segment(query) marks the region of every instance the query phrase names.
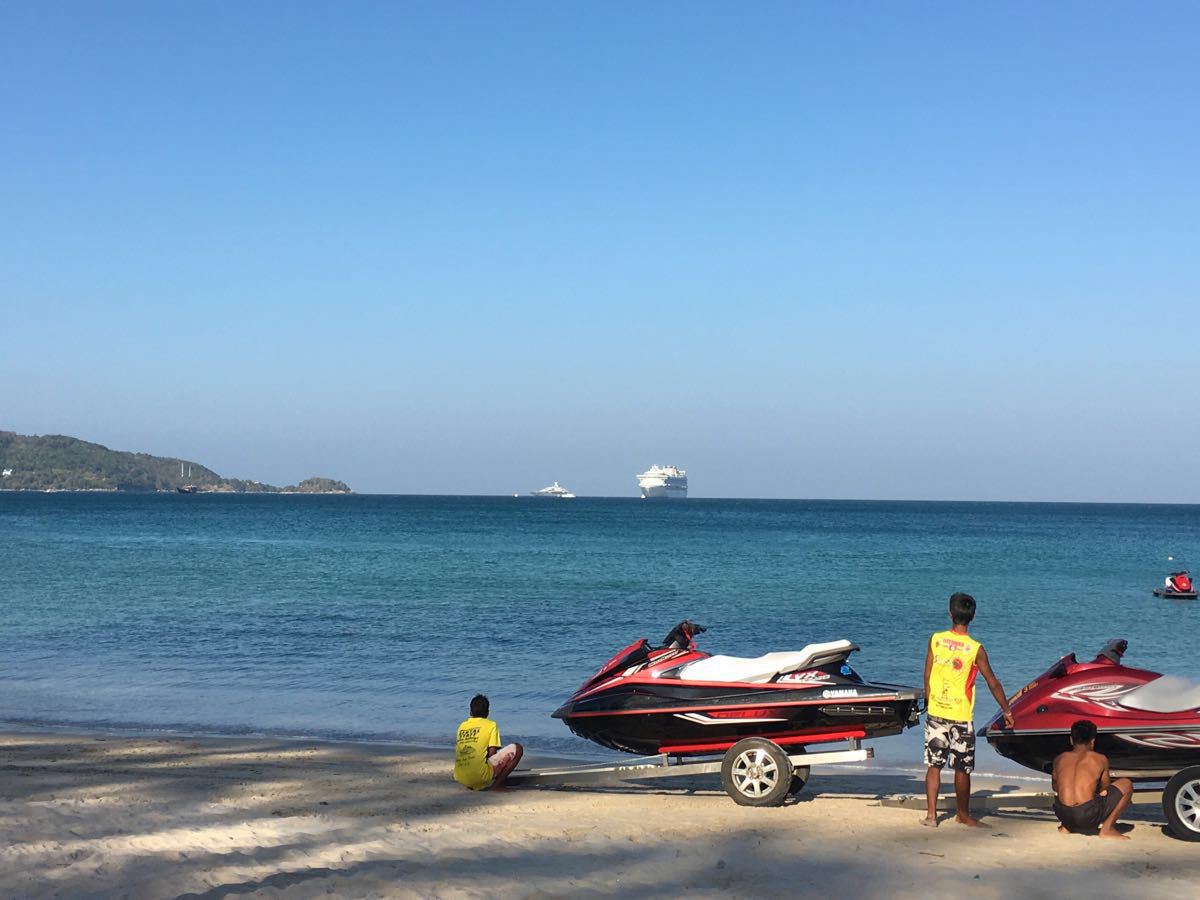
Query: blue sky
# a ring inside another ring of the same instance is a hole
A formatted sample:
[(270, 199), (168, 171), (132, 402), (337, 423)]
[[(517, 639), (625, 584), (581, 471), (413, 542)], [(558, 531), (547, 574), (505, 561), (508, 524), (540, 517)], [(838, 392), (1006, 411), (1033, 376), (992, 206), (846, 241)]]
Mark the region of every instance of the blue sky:
[(0, 11), (0, 429), (83, 436), (115, 447), (194, 458), (226, 474), (283, 483), (319, 472), (380, 492), (511, 493), (558, 480), (583, 494), (635, 494), (634, 473), (656, 461), (688, 467), (694, 496), (1198, 501), (1195, 348), (1200, 272), (1197, 7), (1180, 3), (933, 4), (519, 3), (228, 3), (9, 4)]

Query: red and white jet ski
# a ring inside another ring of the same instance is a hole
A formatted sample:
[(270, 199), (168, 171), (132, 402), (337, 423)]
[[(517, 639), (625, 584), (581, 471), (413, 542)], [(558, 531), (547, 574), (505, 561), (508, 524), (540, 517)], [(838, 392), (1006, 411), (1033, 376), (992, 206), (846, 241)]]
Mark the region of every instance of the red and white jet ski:
[(591, 676), (553, 716), (562, 719), (575, 734), (610, 748), (643, 755), (662, 753), (680, 756), (721, 753), (746, 737), (764, 737), (783, 747), (897, 734), (917, 722), (923, 692), (917, 688), (865, 681), (846, 661), (860, 647), (846, 640), (812, 644), (793, 652), (775, 652), (752, 658), (712, 655), (696, 650), (694, 636), (707, 629), (684, 620), (655, 648), (644, 638), (620, 651)]
[(1071, 747), (1070, 730), (1073, 723), (1084, 718), (1097, 725), (1096, 751), (1108, 757), (1112, 773), (1143, 781), (1168, 780), (1162, 805), (1174, 832), (1189, 840), (1200, 840), (1200, 680), (1125, 666), (1122, 661), (1128, 642), (1122, 639), (1110, 641), (1094, 660), (1080, 663), (1072, 653), (1064, 657), (1010, 698), (1015, 728), (1006, 730), (999, 714), (979, 730), (999, 753), (1028, 768), (1049, 774), (1056, 756)]
[(1163, 587), (1154, 589), (1153, 594), (1160, 597), (1178, 599), (1196, 599), (1198, 595), (1193, 581), (1188, 571), (1172, 572), (1165, 581)]

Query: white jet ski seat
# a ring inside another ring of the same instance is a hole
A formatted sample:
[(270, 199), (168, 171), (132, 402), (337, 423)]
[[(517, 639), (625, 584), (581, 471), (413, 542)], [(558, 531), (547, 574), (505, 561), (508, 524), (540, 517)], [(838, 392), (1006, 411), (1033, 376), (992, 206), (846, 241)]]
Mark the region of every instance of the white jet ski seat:
[(1177, 676), (1163, 675), (1123, 695), (1119, 700), (1120, 705), (1128, 708), (1157, 713), (1171, 713), (1192, 710), (1200, 710), (1200, 680)]
[(766, 683), (777, 675), (843, 660), (860, 647), (846, 640), (806, 645), (801, 651), (768, 653), (756, 658), (747, 658), (719, 655), (696, 661), (683, 667), (679, 675), (681, 680), (720, 682)]

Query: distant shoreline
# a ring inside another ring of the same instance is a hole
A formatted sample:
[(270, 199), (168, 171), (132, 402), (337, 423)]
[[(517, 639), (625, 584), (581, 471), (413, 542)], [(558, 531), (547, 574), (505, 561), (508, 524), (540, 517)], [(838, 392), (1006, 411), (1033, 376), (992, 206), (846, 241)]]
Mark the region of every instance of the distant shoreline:
[[(704, 504), (718, 502), (765, 503), (827, 503), (836, 504), (965, 505), (1141, 507), (1200, 508), (1200, 501), (1174, 502), (1158, 501), (941, 499), (882, 499), (803, 497), (742, 497), (728, 496), (690, 497), (684, 501), (647, 501), (635, 495), (581, 495), (574, 499), (581, 501), (628, 501), (644, 504), (649, 508), (682, 508), (690, 504)], [(381, 498), (386, 497), (424, 499), (489, 499), (521, 502), (532, 498), (505, 493), (455, 494), (406, 492), (243, 490), (200, 490), (192, 494), (181, 495), (261, 496), (276, 495), (301, 496), (348, 496)], [(179, 494), (176, 490), (139, 491), (110, 488), (59, 489), (26, 488), (0, 488), (0, 494), (117, 494), (125, 496), (153, 496)], [(536, 503), (539, 508), (558, 508), (561, 504)]]
[(227, 478), (196, 462), (174, 457), (160, 457), (145, 453), (116, 450), (66, 435), (26, 435), (0, 430), (0, 490), (30, 492), (175, 493), (352, 493), (350, 486), (343, 481), (322, 476), (312, 476), (294, 484), (278, 486), (252, 479)]
[[(0, 488), (0, 493), (23, 494), (118, 494), (128, 496), (180, 495), (178, 490), (163, 490), (147, 491), (125, 490), (114, 488), (93, 488), (71, 489), (43, 488)], [(181, 496), (215, 495), (230, 496), (246, 495), (261, 496), (277, 495), (300, 496), (347, 496), (357, 494), (352, 491), (292, 491), (280, 490), (270, 491), (198, 490)]]

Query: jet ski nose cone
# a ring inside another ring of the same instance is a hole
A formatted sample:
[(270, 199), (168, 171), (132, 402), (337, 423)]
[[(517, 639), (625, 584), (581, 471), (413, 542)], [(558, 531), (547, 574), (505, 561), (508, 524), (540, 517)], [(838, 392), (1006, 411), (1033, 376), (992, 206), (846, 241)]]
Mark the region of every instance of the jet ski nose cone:
[(566, 719), (573, 711), (573, 703), (569, 702), (561, 706), (551, 714), (553, 718), (560, 719)]

